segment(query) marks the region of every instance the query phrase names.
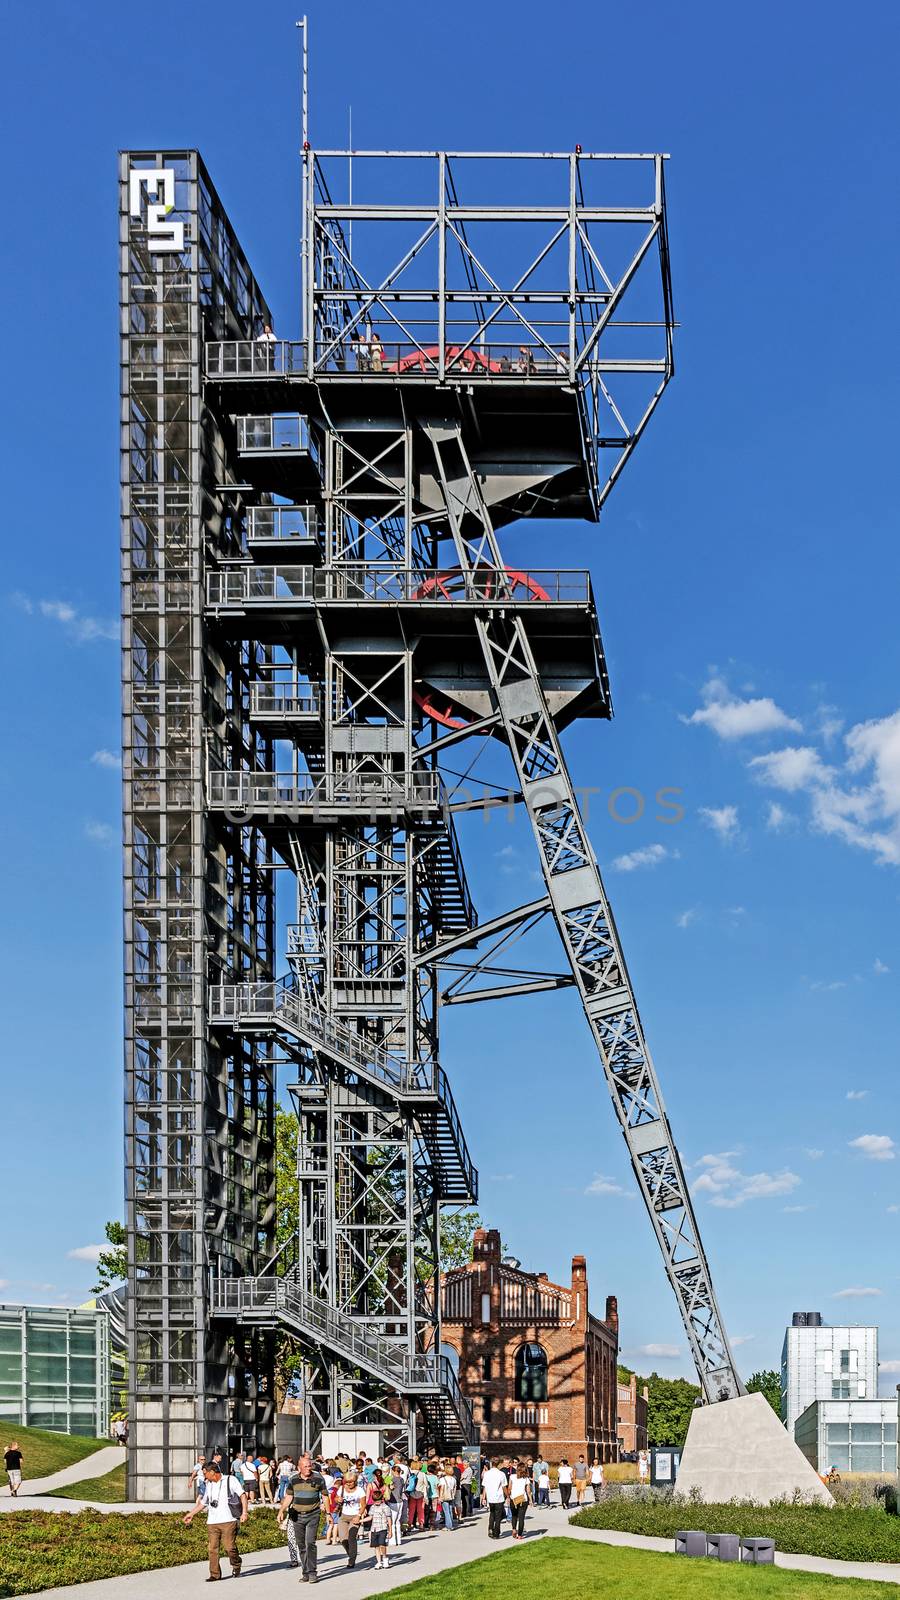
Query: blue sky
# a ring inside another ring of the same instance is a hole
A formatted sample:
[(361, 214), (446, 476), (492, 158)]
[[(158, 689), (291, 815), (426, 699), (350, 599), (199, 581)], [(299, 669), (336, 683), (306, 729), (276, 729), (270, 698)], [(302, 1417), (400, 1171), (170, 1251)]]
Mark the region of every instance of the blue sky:
[[(900, 1377), (898, 1026), (900, 851), (900, 656), (896, 493), (897, 9), (862, 1), (852, 19), (837, 5), (639, 7), (604, 14), (578, 0), (561, 13), (509, 0), (444, 9), (393, 3), (379, 12), (356, 1), (311, 12), (313, 143), (343, 144), (349, 103), (358, 146), (666, 150), (678, 333), (676, 379), (597, 527), (528, 532), (530, 560), (593, 568), (617, 717), (566, 735), (575, 780), (602, 788), (590, 820), (681, 1151), (689, 1168), (721, 1302), (744, 1371), (775, 1364), (792, 1309), (821, 1309), (828, 1321), (878, 1321), (886, 1386)], [(4, 340), (5, 558), (0, 603), (7, 765), (1, 800), (6, 845), (2, 967), (5, 1062), (0, 1142), (5, 1197), (0, 1276), (7, 1299), (79, 1301), (93, 1282), (90, 1262), (76, 1258), (122, 1208), (117, 598), (118, 594), (115, 151), (121, 146), (199, 146), (285, 333), (297, 325), (297, 111), (294, 9), (160, 0), (147, 15), (96, 0), (89, 13), (53, 2), (16, 10), (6, 105), (5, 270), (13, 312)], [(642, 1369), (688, 1371), (683, 1339), (577, 1003), (566, 992), (446, 1014), (443, 1049), (482, 1176), (482, 1210), (527, 1265), (564, 1278), (571, 1253), (586, 1251), (595, 1301), (619, 1294), (624, 1357)], [(524, 829), (470, 822), (464, 832), (473, 890), (483, 915), (515, 902), (534, 865)], [(604, 798), (617, 786), (683, 789), (684, 821), (613, 823)]]

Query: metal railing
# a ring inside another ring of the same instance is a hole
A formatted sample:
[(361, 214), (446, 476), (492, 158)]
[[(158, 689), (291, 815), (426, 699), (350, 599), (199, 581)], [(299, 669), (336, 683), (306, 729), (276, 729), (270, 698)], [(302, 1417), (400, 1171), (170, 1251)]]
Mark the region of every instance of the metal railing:
[(318, 776), (271, 772), (212, 771), (208, 774), (207, 793), (210, 806), (237, 812), (256, 809), (291, 810), (308, 807), (315, 813), (323, 808), (375, 807), (379, 805), (419, 810), (440, 810), (445, 803), (445, 794), (437, 771), (421, 770), (329, 772)]
[(308, 1336), (404, 1393), (423, 1392), (446, 1398), (457, 1415), (464, 1433), (471, 1435), (473, 1424), (472, 1412), (448, 1358), (437, 1353), (411, 1352), (385, 1338), (370, 1326), (340, 1312), (303, 1288), (293, 1273), (283, 1276), (231, 1279), (213, 1278), (211, 1291), (212, 1311), (229, 1316), (279, 1313)]
[(207, 376), (211, 378), (304, 375), (306, 368), (306, 345), (300, 342), (261, 338), (253, 340), (235, 340), (208, 343), (205, 348)]
[(310, 447), (308, 421), (305, 415), (292, 413), (270, 415), (238, 416), (237, 421), (237, 447), (239, 453), (269, 453), (283, 450), (308, 451)]
[[(400, 1094), (419, 1094), (449, 1089), (446, 1078), (433, 1062), (410, 1061), (393, 1055), (382, 1047), (369, 1042), (361, 1035), (330, 1015), (313, 1009), (304, 1003), (292, 977), (270, 982), (210, 986), (208, 993), (209, 1020), (218, 1023), (274, 1022), (285, 1025), (313, 1046), (336, 1058), (352, 1069)], [(454, 1104), (455, 1127), (460, 1127)]]
[(207, 573), (207, 605), (218, 606), (291, 602), (299, 604), (367, 601), (440, 605), (494, 605), (589, 604), (591, 599), (590, 573), (583, 569), (532, 569), (526, 570), (480, 567), (470, 572), (455, 569), (407, 568), (369, 564), (337, 565), (325, 568), (309, 566), (252, 566), (244, 564)]
[[(449, 339), (444, 343), (444, 370), (447, 375), (469, 378), (492, 377), (570, 381), (569, 346), (536, 339), (523, 341), (521, 337), (498, 341), (469, 343), (463, 334), (457, 340)], [(423, 333), (421, 341), (386, 339), (353, 331), (340, 341), (320, 341), (315, 352), (316, 372), (347, 373), (356, 376), (437, 376), (440, 371), (440, 348), (436, 333)], [(206, 345), (206, 374), (209, 379), (306, 376), (306, 342), (261, 339), (213, 342)]]
[(250, 691), (250, 716), (259, 718), (274, 717), (286, 719), (301, 718), (321, 719), (323, 712), (323, 695), (320, 686), (299, 684), (289, 681), (276, 680), (272, 682), (253, 682)]
[(293, 539), (316, 540), (322, 530), (322, 518), (317, 508), (310, 505), (273, 506), (251, 507), (248, 514), (247, 535), (249, 545), (259, 542), (289, 541)]

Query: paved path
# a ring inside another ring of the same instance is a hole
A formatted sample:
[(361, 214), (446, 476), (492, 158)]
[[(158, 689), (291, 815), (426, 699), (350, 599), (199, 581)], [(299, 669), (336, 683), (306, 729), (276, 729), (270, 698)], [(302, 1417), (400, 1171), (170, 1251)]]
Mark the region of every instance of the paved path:
[(125, 1448), (118, 1446), (108, 1446), (100, 1449), (79, 1461), (45, 1477), (25, 1481), (17, 1499), (30, 1498), (87, 1479), (94, 1479), (106, 1474), (125, 1461)]
[[(348, 1574), (343, 1550), (326, 1549), (319, 1543), (319, 1571), (322, 1582), (338, 1582), (334, 1600), (362, 1600), (483, 1556), (505, 1558), (514, 1548), (505, 1526), (500, 1548), (492, 1547), (486, 1536), (486, 1518), (482, 1513), (470, 1524), (450, 1534), (443, 1532), (412, 1536), (399, 1551), (392, 1551), (390, 1571), (376, 1574), (368, 1544), (362, 1544), (356, 1570)], [(57, 1600), (188, 1600), (197, 1595), (207, 1572), (206, 1561), (59, 1588), (48, 1592)], [(554, 1536), (672, 1553), (672, 1541), (605, 1530), (572, 1528), (558, 1506), (530, 1514), (526, 1539)], [(246, 1554), (243, 1564), (243, 1579), (251, 1581), (250, 1596), (257, 1592), (255, 1580), (266, 1579), (258, 1591), (263, 1600), (298, 1600), (297, 1576), (289, 1566), (283, 1549)], [(900, 1583), (900, 1565), (831, 1561), (796, 1555), (776, 1554), (777, 1565), (795, 1570)], [(198, 1546), (203, 1544), (204, 1531), (199, 1518), (196, 1527)]]

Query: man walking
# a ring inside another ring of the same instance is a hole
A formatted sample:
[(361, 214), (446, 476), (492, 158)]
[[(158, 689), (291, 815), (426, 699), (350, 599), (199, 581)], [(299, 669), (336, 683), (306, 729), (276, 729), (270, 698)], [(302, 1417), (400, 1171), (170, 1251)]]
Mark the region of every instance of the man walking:
[(488, 1538), (499, 1539), (503, 1516), (508, 1493), (508, 1481), (506, 1473), (498, 1467), (491, 1465), (482, 1475), (482, 1503), (487, 1505), (489, 1513)]
[(324, 1476), (313, 1464), (310, 1454), (306, 1452), (301, 1456), (296, 1473), (289, 1480), (278, 1515), (279, 1526), (283, 1529), (287, 1521), (288, 1547), (292, 1566), (301, 1566), (301, 1582), (317, 1582), (317, 1542), (320, 1513), (323, 1507), (326, 1488)]
[(583, 1453), (578, 1459), (573, 1470), (574, 1483), (578, 1507), (582, 1506), (589, 1476), (589, 1470)]
[(224, 1549), (230, 1561), (232, 1576), (240, 1576), (241, 1561), (236, 1538), (238, 1525), (246, 1522), (248, 1515), (248, 1498), (239, 1481), (233, 1475), (223, 1476), (218, 1465), (211, 1463), (203, 1468), (205, 1491), (199, 1494), (195, 1506), (182, 1519), (188, 1527), (200, 1509), (207, 1511), (208, 1531), (209, 1575), (206, 1582), (221, 1580), (220, 1548)]
[(7, 1473), (11, 1497), (17, 1497), (22, 1483), (22, 1473), (23, 1455), (19, 1447), (18, 1441), (14, 1440), (6, 1449), (4, 1453), (4, 1463)]

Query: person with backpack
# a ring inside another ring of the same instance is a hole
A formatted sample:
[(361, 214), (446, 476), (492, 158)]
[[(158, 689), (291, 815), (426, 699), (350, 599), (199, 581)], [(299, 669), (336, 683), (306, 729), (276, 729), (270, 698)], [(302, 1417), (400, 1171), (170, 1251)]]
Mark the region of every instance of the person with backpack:
[(182, 1518), (186, 1526), (190, 1526), (195, 1515), (202, 1509), (207, 1511), (208, 1537), (209, 1575), (206, 1582), (221, 1580), (220, 1549), (224, 1549), (231, 1565), (232, 1576), (240, 1576), (241, 1560), (237, 1545), (238, 1526), (248, 1519), (248, 1497), (239, 1480), (230, 1473), (224, 1477), (217, 1463), (209, 1463), (203, 1469), (205, 1491), (197, 1497), (196, 1505)]
[(425, 1530), (425, 1504), (426, 1488), (425, 1475), (418, 1459), (414, 1459), (411, 1463), (406, 1485), (406, 1491), (408, 1503), (408, 1531), (413, 1533), (416, 1529)]

